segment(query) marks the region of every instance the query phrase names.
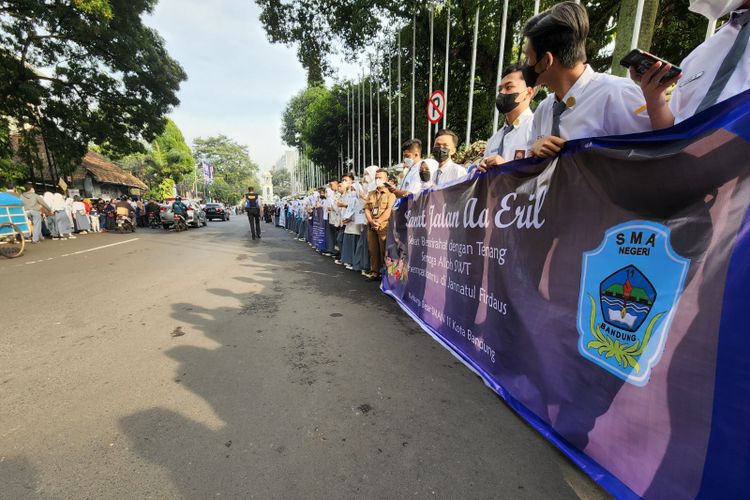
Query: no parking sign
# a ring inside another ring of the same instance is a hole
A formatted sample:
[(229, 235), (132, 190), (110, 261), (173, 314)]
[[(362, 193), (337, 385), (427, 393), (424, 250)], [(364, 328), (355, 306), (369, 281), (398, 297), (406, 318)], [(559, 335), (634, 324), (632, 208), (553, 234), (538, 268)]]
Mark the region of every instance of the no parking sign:
[(431, 95), (428, 101), (426, 110), (428, 119), (431, 124), (436, 124), (442, 119), (445, 108), (445, 96), (442, 90), (435, 90)]

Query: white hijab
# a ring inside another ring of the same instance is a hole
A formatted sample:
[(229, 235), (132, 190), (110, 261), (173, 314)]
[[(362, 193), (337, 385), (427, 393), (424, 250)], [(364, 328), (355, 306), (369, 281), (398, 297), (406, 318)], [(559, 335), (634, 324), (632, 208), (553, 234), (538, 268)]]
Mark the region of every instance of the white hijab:
[(379, 167), (373, 165), (365, 168), (363, 183), (366, 185), (368, 193), (376, 189), (375, 175)]

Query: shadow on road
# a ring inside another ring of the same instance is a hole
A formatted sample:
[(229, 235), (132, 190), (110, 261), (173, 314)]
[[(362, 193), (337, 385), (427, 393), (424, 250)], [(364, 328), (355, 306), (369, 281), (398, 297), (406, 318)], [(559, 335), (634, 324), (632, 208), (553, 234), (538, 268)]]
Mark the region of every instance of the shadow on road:
[(20, 456), (14, 457), (4, 457), (0, 462), (0, 498), (15, 499), (37, 498), (38, 476), (37, 470), (27, 458)]
[[(206, 408), (189, 408), (184, 414), (162, 407), (147, 409), (121, 419), (120, 425), (135, 452), (166, 472), (182, 497), (281, 498), (325, 498), (433, 496), (487, 498), (575, 498), (579, 490), (601, 494), (553, 450), (512, 414), (464, 368), (404, 316), (394, 304), (369, 283), (309, 251), (306, 245), (272, 240), (267, 253), (251, 257), (237, 255), (238, 267), (249, 272), (227, 279), (226, 287), (205, 290), (222, 305), (214, 307), (188, 302), (172, 304), (171, 316), (186, 331), (165, 354), (178, 363), (172, 383), (177, 391), (188, 390), (208, 404)], [(200, 346), (183, 344), (197, 334)]]

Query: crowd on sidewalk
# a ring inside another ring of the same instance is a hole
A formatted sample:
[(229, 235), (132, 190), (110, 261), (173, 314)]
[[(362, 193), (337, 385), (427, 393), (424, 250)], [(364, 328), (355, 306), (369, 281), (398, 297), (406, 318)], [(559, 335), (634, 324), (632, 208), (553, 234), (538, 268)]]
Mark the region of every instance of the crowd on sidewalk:
[(6, 192), (19, 198), (23, 203), (25, 212), (32, 226), (31, 243), (37, 243), (47, 238), (54, 240), (63, 240), (76, 239), (77, 235), (84, 235), (115, 230), (117, 209), (123, 208), (133, 215), (139, 226), (144, 227), (146, 223), (146, 215), (149, 210), (159, 210), (159, 205), (152, 200), (145, 204), (140, 200), (131, 199), (127, 196), (103, 198), (86, 198), (76, 195), (67, 197), (60, 192), (48, 191), (40, 195), (36, 192), (33, 183), (26, 183), (23, 190), (19, 194), (15, 185), (11, 184), (6, 188)]

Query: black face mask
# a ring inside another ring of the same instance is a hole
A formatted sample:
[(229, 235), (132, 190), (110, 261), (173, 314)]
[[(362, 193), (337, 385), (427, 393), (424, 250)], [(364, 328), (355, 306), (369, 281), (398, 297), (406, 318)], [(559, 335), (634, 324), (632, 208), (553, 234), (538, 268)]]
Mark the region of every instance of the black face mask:
[(423, 171), (420, 170), (419, 174), (421, 182), (427, 182), (429, 181), (431, 177), (431, 173), (429, 170)]
[(496, 98), (496, 107), (499, 113), (506, 114), (512, 111), (517, 108), (520, 103), (516, 102), (516, 100), (521, 93), (517, 93), (509, 94), (499, 93)]
[(535, 65), (530, 65), (527, 61), (521, 69), (523, 77), (527, 87), (536, 87), (538, 78), (541, 73), (536, 73)]
[(449, 158), (449, 149), (445, 147), (434, 147), (432, 151), (433, 156), (438, 163), (441, 163)]

